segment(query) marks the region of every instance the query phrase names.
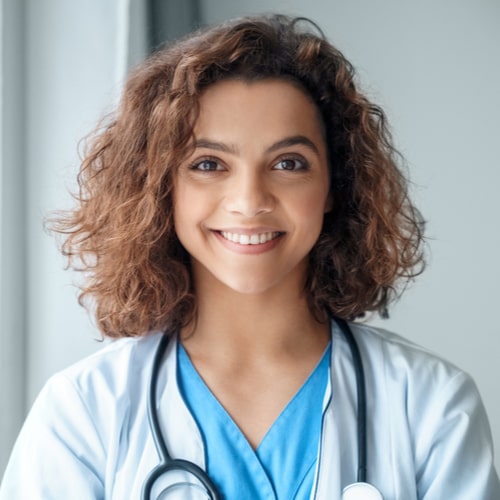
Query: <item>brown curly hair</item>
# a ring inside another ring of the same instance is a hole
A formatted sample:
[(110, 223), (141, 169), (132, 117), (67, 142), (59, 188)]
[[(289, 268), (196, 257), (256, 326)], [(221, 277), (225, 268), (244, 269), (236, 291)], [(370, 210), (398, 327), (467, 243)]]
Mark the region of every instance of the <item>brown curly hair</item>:
[(306, 291), (312, 310), (352, 319), (371, 311), (383, 312), (398, 293), (400, 283), (416, 276), (423, 268), (422, 236), (423, 221), (408, 197), (406, 180), (400, 169), (400, 156), (393, 147), (383, 111), (357, 90), (353, 66), (323, 36), (310, 29), (314, 24), (304, 19), (275, 15), (235, 20), (197, 32), (155, 53), (129, 76), (118, 111), (106, 119), (90, 137), (78, 177), (79, 189), (75, 210), (59, 213), (51, 222), (51, 228), (65, 236), (62, 248), (70, 266), (86, 272), (81, 290), (80, 302), (89, 297), (93, 299), (97, 323), (104, 335), (112, 337), (137, 336), (155, 330), (186, 325), (195, 315), (196, 302), (192, 287), (189, 257), (177, 239), (173, 224), (173, 176), (182, 160), (189, 154), (193, 141), (193, 128), (198, 115), (200, 95), (207, 86), (224, 79), (236, 78), (248, 81), (270, 78), (286, 79), (300, 85), (316, 103), (323, 121), (328, 152), (332, 195), (335, 209), (326, 215), (319, 240), (311, 252)]

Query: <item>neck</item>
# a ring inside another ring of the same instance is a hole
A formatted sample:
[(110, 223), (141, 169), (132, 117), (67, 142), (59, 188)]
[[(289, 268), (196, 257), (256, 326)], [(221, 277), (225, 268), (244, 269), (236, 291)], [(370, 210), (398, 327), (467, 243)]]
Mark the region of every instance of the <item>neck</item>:
[(214, 356), (239, 361), (253, 359), (272, 359), (287, 356), (300, 356), (323, 351), (329, 339), (329, 324), (327, 320), (319, 321), (310, 310), (305, 295), (296, 288), (283, 289), (255, 295), (238, 293), (224, 287), (211, 287), (207, 289), (197, 288), (198, 311), (196, 319), (182, 333), (182, 341), (187, 350), (194, 355)]
[(255, 449), (278, 416), (318, 364), (330, 338), (328, 321), (319, 322), (309, 310), (305, 296), (297, 291), (300, 287), (286, 286), (259, 294), (241, 294), (227, 288), (215, 285), (202, 290), (197, 287), (198, 311), (196, 321), (182, 332), (181, 340), (192, 362), (208, 387), (243, 432), (251, 446)]

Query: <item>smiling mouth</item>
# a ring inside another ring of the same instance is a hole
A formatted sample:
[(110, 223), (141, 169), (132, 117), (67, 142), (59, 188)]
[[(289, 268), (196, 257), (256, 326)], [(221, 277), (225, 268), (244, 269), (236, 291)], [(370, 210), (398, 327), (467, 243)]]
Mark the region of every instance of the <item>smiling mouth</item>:
[(228, 232), (224, 231), (220, 231), (219, 234), (225, 239), (232, 242), (242, 245), (257, 245), (266, 243), (275, 239), (285, 233), (279, 232), (267, 232), (255, 234), (241, 234)]

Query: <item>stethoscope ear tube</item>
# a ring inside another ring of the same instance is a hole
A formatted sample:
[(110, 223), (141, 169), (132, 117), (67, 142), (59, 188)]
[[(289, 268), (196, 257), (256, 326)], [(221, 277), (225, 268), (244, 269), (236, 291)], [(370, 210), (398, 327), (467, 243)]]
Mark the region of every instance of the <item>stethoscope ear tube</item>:
[(345, 320), (335, 317), (334, 319), (342, 331), (350, 349), (355, 373), (357, 394), (357, 429), (358, 451), (358, 467), (357, 482), (349, 485), (345, 487), (342, 493), (342, 500), (383, 500), (383, 496), (376, 487), (366, 482), (367, 470), (367, 422), (366, 399), (366, 389), (364, 369), (360, 351), (351, 329), (348, 325)]
[(169, 343), (170, 337), (168, 332), (165, 332), (160, 340), (159, 344), (155, 353), (150, 379), (147, 404), (147, 412), (149, 424), (156, 449), (159, 455), (161, 462), (167, 462), (170, 458), (167, 448), (160, 429), (158, 414), (156, 409), (157, 385), (159, 370), (162, 359)]
[(141, 500), (150, 500), (153, 486), (156, 480), (164, 474), (175, 471), (181, 471), (189, 473), (197, 479), (205, 489), (210, 500), (221, 500), (220, 494), (215, 486), (206, 472), (197, 465), (186, 460), (178, 459), (174, 459), (169, 455), (167, 447), (161, 431), (156, 403), (157, 384), (160, 366), (161, 362), (170, 340), (170, 336), (169, 332), (165, 332), (161, 338), (154, 357), (150, 380), (147, 402), (147, 410), (149, 425), (155, 446), (161, 462), (149, 473), (143, 485), (141, 495)]
[(366, 406), (366, 394), (365, 379), (362, 360), (359, 348), (350, 328), (347, 324), (345, 320), (338, 318), (334, 318), (336, 322), (341, 329), (349, 346), (353, 360), (353, 366), (355, 371), (357, 394), (357, 414), (358, 458), (358, 464), (357, 479), (358, 483), (366, 483), (367, 467), (367, 429)]

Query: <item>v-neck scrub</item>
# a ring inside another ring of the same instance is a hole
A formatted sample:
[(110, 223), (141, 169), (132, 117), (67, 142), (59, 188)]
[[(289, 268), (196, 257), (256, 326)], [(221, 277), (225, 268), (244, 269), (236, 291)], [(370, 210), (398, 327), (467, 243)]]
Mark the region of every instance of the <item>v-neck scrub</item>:
[(204, 441), (208, 474), (226, 499), (252, 500), (258, 499), (275, 500), (309, 499), (314, 481), (320, 439), (324, 400), (329, 378), (330, 343), (318, 364), (299, 390), (282, 411), (270, 428), (255, 451), (236, 424), (199, 375), (181, 344), (179, 342), (178, 363), (178, 379), (182, 394), (198, 425)]

